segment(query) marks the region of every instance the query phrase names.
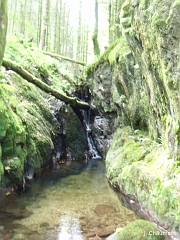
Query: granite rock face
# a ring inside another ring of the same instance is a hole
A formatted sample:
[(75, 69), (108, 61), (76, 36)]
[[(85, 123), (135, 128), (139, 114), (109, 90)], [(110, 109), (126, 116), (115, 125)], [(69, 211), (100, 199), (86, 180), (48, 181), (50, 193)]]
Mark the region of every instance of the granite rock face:
[(110, 123), (112, 133), (114, 133), (112, 144), (106, 156), (106, 161), (108, 176), (114, 183), (119, 185), (120, 189), (126, 194), (134, 195), (140, 203), (158, 223), (168, 229), (175, 230), (179, 235), (180, 223), (180, 218), (177, 213), (180, 205), (180, 186), (179, 182), (180, 171), (179, 167), (180, 163), (180, 97), (180, 65), (179, 56), (180, 50), (179, 46), (180, 38), (180, 0), (175, 0), (171, 1), (163, 0), (151, 1), (145, 0), (133, 1), (127, 0), (121, 2), (120, 21), (121, 37), (106, 50), (99, 60), (99, 61), (87, 68), (88, 84), (92, 92), (94, 104), (96, 105), (101, 116), (107, 118)]

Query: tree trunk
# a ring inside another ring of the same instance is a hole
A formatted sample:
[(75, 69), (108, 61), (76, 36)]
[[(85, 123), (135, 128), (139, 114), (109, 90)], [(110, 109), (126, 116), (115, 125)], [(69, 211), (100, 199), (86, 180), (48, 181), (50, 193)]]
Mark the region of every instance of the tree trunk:
[(63, 6), (62, 15), (62, 19), (61, 24), (63, 24), (59, 27), (61, 27), (61, 54), (64, 55), (65, 51), (65, 43), (66, 45), (65, 38), (65, 29), (66, 23), (65, 25), (66, 21), (65, 17), (66, 15), (66, 4), (64, 1)]
[(43, 15), (43, 19), (41, 29), (41, 34), (39, 46), (39, 49), (42, 49), (40, 50), (44, 49), (46, 43), (47, 31), (48, 23), (49, 7), (49, 0), (46, 0), (45, 3), (45, 10)]
[(81, 60), (81, 44), (82, 44), (81, 42), (82, 38), (81, 40), (81, 35), (82, 19), (82, 0), (80, 0), (79, 5), (79, 12), (78, 21), (78, 25), (77, 40), (77, 44), (76, 55), (76, 59)]
[(57, 31), (59, 27), (58, 24), (58, 8), (59, 0), (56, 0), (55, 8), (54, 11), (55, 11), (54, 14), (54, 19), (55, 17), (54, 22), (54, 39), (53, 48), (53, 52), (57, 53), (57, 35), (58, 31)]
[(16, 15), (17, 11), (16, 13), (17, 9), (17, 0), (15, 2), (13, 14), (12, 27), (12, 28), (11, 34), (14, 34), (14, 28)]
[(61, 52), (62, 44), (61, 40), (62, 38), (62, 34), (61, 30), (62, 24), (62, 10), (63, 6), (62, 8), (63, 5), (62, 0), (60, 0), (59, 4), (58, 5), (58, 20), (57, 35), (57, 44), (56, 42), (57, 46), (57, 50), (56, 53), (61, 54), (62, 50)]
[(109, 24), (109, 44), (112, 44), (113, 40), (112, 31), (111, 27), (112, 29), (112, 5), (111, 0), (109, 0), (109, 4), (108, 8), (109, 12), (108, 20)]
[(72, 108), (85, 109), (89, 109), (90, 107), (88, 103), (79, 101), (78, 99), (74, 97), (70, 97), (55, 90), (54, 90), (49, 86), (37, 78), (32, 75), (27, 71), (17, 64), (7, 59), (3, 59), (3, 61), (2, 65), (7, 69), (14, 71), (24, 79), (31, 83), (32, 83), (45, 92), (49, 94), (66, 103), (67, 104), (71, 105)]
[(37, 34), (37, 47), (40, 42), (41, 34), (41, 30), (42, 26), (41, 28), (42, 24), (41, 20), (42, 12), (42, 0), (39, 0), (38, 11), (38, 18), (37, 22), (38, 20)]
[(121, 34), (120, 27), (120, 15), (119, 17), (120, 13), (121, 5), (120, 4), (120, 0), (117, 0), (116, 3), (117, 8), (116, 9), (116, 19), (115, 17), (116, 21), (116, 37), (117, 39), (120, 38)]
[(98, 39), (98, 0), (95, 0), (95, 23), (94, 32), (92, 37), (94, 50), (94, 55), (97, 57), (101, 56), (100, 55), (100, 51)]

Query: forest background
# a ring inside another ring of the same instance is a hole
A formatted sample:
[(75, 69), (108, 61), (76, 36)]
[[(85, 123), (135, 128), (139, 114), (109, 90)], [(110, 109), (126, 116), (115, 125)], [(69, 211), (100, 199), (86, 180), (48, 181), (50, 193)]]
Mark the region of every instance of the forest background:
[[(9, 15), (8, 38), (13, 35), (15, 35), (22, 41), (27, 41), (36, 45), (40, 49), (85, 62), (91, 62), (101, 54), (107, 46), (113, 42), (118, 36), (119, 32), (119, 12), (120, 0), (95, 0), (91, 1), (87, 0), (34, 0), (31, 1), (25, 0), (9, 0)], [(78, 67), (76, 64), (73, 65), (74, 71), (78, 71)]]

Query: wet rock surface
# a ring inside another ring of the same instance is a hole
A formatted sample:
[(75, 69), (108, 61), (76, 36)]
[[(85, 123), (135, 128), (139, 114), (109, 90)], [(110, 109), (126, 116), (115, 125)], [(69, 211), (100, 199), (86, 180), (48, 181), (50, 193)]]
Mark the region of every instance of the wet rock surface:
[(92, 125), (92, 134), (94, 141), (95, 144), (99, 152), (103, 158), (104, 160), (111, 143), (111, 132), (110, 121), (107, 119), (100, 116), (96, 116)]

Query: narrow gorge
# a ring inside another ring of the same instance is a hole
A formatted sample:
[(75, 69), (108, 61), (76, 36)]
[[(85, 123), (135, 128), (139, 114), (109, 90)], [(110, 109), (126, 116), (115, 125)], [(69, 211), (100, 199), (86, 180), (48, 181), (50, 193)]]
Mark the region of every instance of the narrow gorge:
[[(83, 110), (61, 101), (24, 79), (6, 66), (2, 66), (0, 83), (0, 175), (1, 197), (7, 196), (14, 191), (22, 191), (29, 181), (54, 165), (58, 166), (65, 162), (87, 162), (91, 159), (105, 161), (107, 182), (117, 191), (122, 203), (135, 212), (136, 217), (152, 222), (165, 233), (167, 239), (180, 239), (180, 80), (180, 1), (154, 0), (120, 0), (119, 23), (120, 35), (118, 39), (105, 49), (104, 53), (96, 61), (81, 68), (79, 72), (84, 73), (80, 77), (70, 76), (66, 74), (67, 67), (60, 61), (35, 50), (28, 46), (28, 41), (22, 40), (15, 36), (7, 41), (5, 49), (7, 25), (7, 1), (0, 0), (0, 64), (2, 65), (4, 57), (21, 64), (22, 68), (26, 70), (45, 84), (68, 97), (86, 102), (90, 109)], [(110, 239), (126, 240), (122, 236), (116, 237), (112, 235)], [(144, 238), (138, 239), (166, 239), (161, 236), (155, 236), (158, 238)]]

